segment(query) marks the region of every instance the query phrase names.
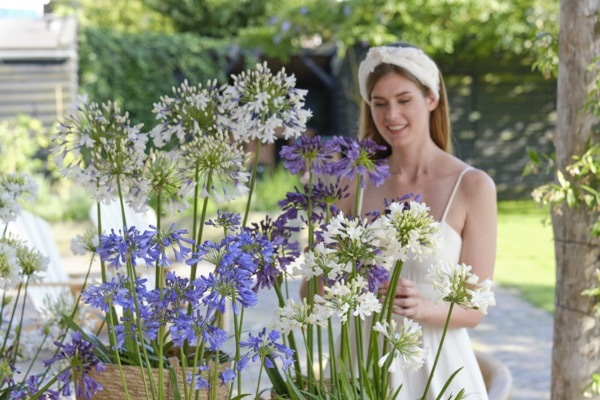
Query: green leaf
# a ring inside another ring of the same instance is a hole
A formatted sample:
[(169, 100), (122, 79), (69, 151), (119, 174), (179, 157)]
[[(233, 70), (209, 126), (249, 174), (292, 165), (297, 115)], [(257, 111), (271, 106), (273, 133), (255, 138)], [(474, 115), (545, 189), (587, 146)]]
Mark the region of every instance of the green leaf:
[(449, 377), (439, 394), (436, 400), (442, 400), (442, 396), (447, 389), (451, 382), (454, 378), (463, 368), (464, 367), (460, 367)]

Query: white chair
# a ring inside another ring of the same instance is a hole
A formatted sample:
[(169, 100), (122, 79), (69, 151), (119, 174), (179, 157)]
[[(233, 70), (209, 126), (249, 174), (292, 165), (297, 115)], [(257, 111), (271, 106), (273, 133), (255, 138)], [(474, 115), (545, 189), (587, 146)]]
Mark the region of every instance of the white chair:
[[(15, 221), (9, 222), (7, 232), (12, 235), (25, 242), (25, 244), (37, 250), (49, 259), (48, 267), (41, 282), (37, 284), (30, 284), (28, 291), (27, 296), (34, 308), (39, 312), (48, 307), (48, 299), (56, 299), (67, 289), (73, 293), (77, 293), (81, 291), (84, 284), (83, 280), (75, 279), (70, 276), (65, 269), (50, 226), (44, 219), (27, 211), (23, 210)], [(0, 223), (0, 232), (4, 232), (5, 224)]]
[(500, 360), (492, 355), (480, 352), (476, 352), (476, 357), (482, 373), (488, 393), (489, 400), (510, 400), (512, 392), (513, 381), (511, 372), (505, 364)]
[[(123, 229), (124, 223), (129, 227), (135, 226), (141, 233), (151, 225), (157, 226), (157, 216), (155, 211), (149, 206), (145, 212), (138, 212), (126, 204), (124, 205), (126, 222), (123, 219), (121, 207), (119, 200), (115, 200), (108, 204), (100, 203), (100, 209), (101, 215), (100, 220), (103, 233), (110, 233), (112, 228), (117, 232)], [(97, 205), (93, 204), (89, 211), (89, 217), (96, 227), (98, 227), (98, 216)]]

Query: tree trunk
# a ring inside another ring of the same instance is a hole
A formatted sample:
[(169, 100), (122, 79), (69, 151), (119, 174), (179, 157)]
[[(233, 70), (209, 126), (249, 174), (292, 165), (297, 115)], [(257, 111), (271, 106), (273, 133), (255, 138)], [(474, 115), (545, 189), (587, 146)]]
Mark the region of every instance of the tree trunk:
[[(600, 257), (600, 240), (591, 238), (591, 227), (593, 219), (585, 209), (569, 209), (563, 205), (562, 215), (553, 214), (557, 270), (556, 301), (552, 363), (552, 400), (582, 399), (582, 390), (590, 380), (592, 373), (600, 372), (600, 322), (593, 313), (594, 299), (581, 295), (581, 291), (598, 285), (595, 273)], [(559, 70), (558, 83), (556, 148), (557, 168), (564, 172), (565, 166), (573, 162), (571, 156), (575, 154), (582, 154), (585, 141), (590, 138), (593, 124), (598, 122), (596, 117), (582, 110), (592, 86), (594, 75), (586, 69), (600, 53), (600, 29), (599, 10), (600, 4), (598, 0), (560, 0)]]

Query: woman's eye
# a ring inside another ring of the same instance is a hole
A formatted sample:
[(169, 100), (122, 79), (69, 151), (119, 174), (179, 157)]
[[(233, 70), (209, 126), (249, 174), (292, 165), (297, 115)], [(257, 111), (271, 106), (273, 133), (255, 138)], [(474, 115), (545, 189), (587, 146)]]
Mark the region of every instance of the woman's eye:
[(410, 102), (410, 99), (401, 99), (403, 100), (398, 100), (398, 103), (402, 104), (406, 104)]

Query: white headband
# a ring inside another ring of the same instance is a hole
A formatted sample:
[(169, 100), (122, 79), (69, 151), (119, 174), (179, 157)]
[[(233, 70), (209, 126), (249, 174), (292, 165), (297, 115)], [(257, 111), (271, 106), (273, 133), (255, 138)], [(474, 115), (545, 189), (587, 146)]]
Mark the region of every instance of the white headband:
[(360, 93), (363, 99), (370, 105), (370, 94), (367, 89), (367, 78), (379, 64), (392, 64), (403, 68), (417, 78), (419, 82), (430, 89), (437, 101), (439, 98), (439, 71), (434, 61), (430, 58), (419, 48), (411, 47), (379, 46), (370, 48), (365, 58), (360, 64), (358, 72), (358, 77)]

